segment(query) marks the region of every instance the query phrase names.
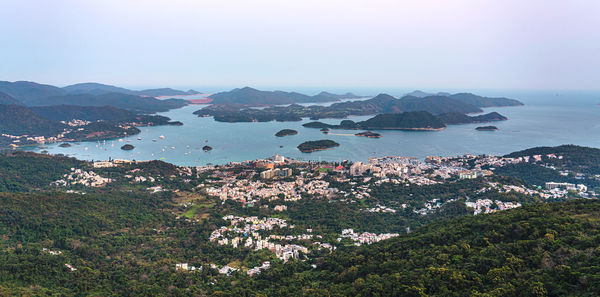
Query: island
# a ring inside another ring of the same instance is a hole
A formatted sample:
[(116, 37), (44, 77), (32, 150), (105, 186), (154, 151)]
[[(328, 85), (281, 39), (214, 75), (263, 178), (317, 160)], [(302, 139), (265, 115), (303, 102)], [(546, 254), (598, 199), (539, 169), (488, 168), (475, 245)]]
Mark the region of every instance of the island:
[(342, 120), (339, 125), (332, 125), (320, 122), (310, 122), (302, 125), (305, 127), (310, 128), (321, 128), (321, 132), (325, 129), (342, 129), (387, 130), (402, 130), (425, 131), (433, 131), (445, 129), (446, 125), (437, 117), (425, 111), (420, 111), (416, 112), (409, 112), (393, 114), (381, 114), (369, 119), (365, 121), (357, 122), (350, 120)]
[(202, 148), (204, 152), (207, 152), (212, 150), (213, 148), (210, 146), (206, 145)]
[(285, 129), (281, 130), (274, 135), (277, 137), (281, 137), (293, 135), (297, 135), (298, 133), (298, 131), (290, 129)]
[(487, 121), (495, 120), (494, 117), (468, 118), (466, 114), (483, 112), (482, 107), (503, 106), (514, 106), (523, 105), (519, 101), (506, 98), (491, 98), (479, 96), (472, 94), (461, 93), (459, 94), (433, 95), (424, 97), (406, 96), (398, 98), (386, 94), (382, 94), (367, 100), (360, 100), (335, 103), (329, 106), (312, 105), (306, 106), (295, 104), (284, 106), (279, 105), (269, 106), (261, 109), (251, 108), (252, 104), (245, 101), (216, 101), (211, 105), (194, 112), (197, 116), (213, 116), (215, 121), (226, 122), (240, 122), (301, 121), (303, 117), (315, 120), (327, 118), (336, 118), (341, 119), (350, 116), (402, 113), (407, 112), (426, 111), (434, 115), (449, 114), (445, 117), (451, 121), (459, 123)]
[(169, 121), (168, 123), (167, 121), (167, 125), (174, 126), (183, 126), (183, 123), (179, 121)]
[(356, 133), (355, 136), (358, 136), (370, 138), (381, 138), (381, 135), (377, 133), (375, 133), (371, 131), (366, 131), (364, 132)]
[(58, 145), (58, 146), (62, 148), (66, 148), (71, 147), (71, 144), (67, 143), (62, 143)]
[(498, 128), (494, 126), (482, 126), (475, 128), (476, 130), (481, 131), (494, 131), (498, 130)]
[(308, 153), (316, 151), (324, 150), (339, 146), (339, 143), (336, 142), (331, 140), (318, 140), (316, 141), (308, 141), (304, 142), (297, 147), (300, 151), (304, 153)]
[(132, 150), (136, 147), (130, 144), (126, 144), (120, 147), (122, 148), (120, 149), (128, 151), (128, 150)]

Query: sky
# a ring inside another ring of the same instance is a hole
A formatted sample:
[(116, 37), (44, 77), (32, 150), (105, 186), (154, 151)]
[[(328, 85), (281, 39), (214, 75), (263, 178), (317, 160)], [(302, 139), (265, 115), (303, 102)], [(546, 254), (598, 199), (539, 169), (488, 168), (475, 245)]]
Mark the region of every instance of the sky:
[(367, 0), (167, 0), (2, 0), (0, 11), (0, 80), (26, 80), (63, 86), (80, 82), (99, 82), (127, 87), (162, 87), (245, 86), (266, 87), (289, 86), (312, 87), (330, 86), (354, 88), (359, 87), (436, 88), (553, 89), (600, 90), (600, 1), (518, 0), (489, 1), (481, 0)]

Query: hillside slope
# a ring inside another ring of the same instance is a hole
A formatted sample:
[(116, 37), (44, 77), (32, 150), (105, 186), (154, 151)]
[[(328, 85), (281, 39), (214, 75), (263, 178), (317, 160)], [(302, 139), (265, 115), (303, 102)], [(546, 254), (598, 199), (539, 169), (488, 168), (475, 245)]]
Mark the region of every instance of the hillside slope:
[[(255, 279), (242, 282), (236, 290), (266, 294), (270, 296), (301, 295), (324, 296), (558, 296), (595, 296), (600, 290), (600, 219), (600, 200), (577, 200), (568, 202), (545, 204), (535, 204), (522, 208), (495, 214), (463, 217), (455, 220), (431, 224), (415, 232), (369, 246), (341, 250), (318, 262), (316, 269), (311, 269), (309, 263), (298, 263), (293, 267), (268, 270)], [(221, 291), (233, 289), (231, 284), (222, 284)]]

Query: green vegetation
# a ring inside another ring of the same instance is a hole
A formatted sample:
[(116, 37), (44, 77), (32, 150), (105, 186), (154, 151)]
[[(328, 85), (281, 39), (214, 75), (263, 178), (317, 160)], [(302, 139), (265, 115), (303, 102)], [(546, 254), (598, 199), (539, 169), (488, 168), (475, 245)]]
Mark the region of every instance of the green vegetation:
[(499, 129), (495, 126), (482, 126), (474, 128), (479, 131), (495, 131)]
[(415, 232), (376, 244), (355, 249), (342, 249), (316, 262), (317, 268), (311, 270), (310, 263), (298, 262), (269, 270), (254, 279), (249, 279), (233, 284), (229, 282), (221, 283), (220, 292), (244, 292), (248, 294), (264, 294), (270, 296), (304, 295), (319, 296), (588, 296), (595, 296), (600, 289), (600, 253), (597, 247), (600, 234), (600, 201), (578, 200), (564, 203), (538, 204), (495, 214), (464, 217), (450, 221), (443, 221), (426, 225)]
[(50, 184), (55, 181), (63, 177), (63, 175), (69, 172), (70, 168), (82, 166), (85, 163), (72, 158), (31, 153), (27, 152), (16, 151), (10, 153), (0, 154), (0, 192), (20, 192), (33, 191), (51, 188)]
[(349, 93), (342, 95), (338, 95), (325, 92), (322, 92), (314, 96), (309, 96), (295, 92), (273, 91), (262, 91), (248, 87), (237, 88), (230, 91), (217, 93), (210, 96), (214, 104), (238, 104), (252, 106), (276, 105), (297, 103), (316, 102), (324, 102), (335, 101), (344, 98), (359, 98), (356, 95)]
[(293, 135), (297, 135), (298, 133), (298, 131), (290, 129), (285, 129), (278, 131), (275, 135), (275, 136), (280, 137)]
[[(336, 103), (329, 106), (302, 106), (294, 103), (288, 106), (273, 106), (262, 109), (247, 108), (247, 103), (243, 100), (215, 100), (213, 104), (195, 112), (198, 116), (213, 116), (216, 121), (229, 122), (247, 122), (290, 121), (299, 121), (306, 117), (316, 120), (322, 118), (343, 118), (353, 115), (372, 115), (377, 114), (425, 111), (435, 115), (450, 114), (444, 117), (454, 124), (461, 123), (482, 122), (506, 120), (506, 118), (494, 112), (483, 115), (470, 117), (463, 114), (483, 111), (479, 107), (454, 98), (443, 96), (430, 96), (422, 98), (408, 96), (398, 99), (386, 94), (382, 94), (367, 100)], [(253, 95), (240, 95), (240, 98), (248, 99), (252, 102), (265, 102), (261, 105), (276, 104), (285, 104), (283, 103), (272, 103), (271, 99), (266, 99), (258, 94)], [(303, 102), (298, 99), (291, 99), (286, 103)], [(451, 114), (462, 114), (462, 118)], [(215, 93), (211, 98), (220, 95)], [(237, 89), (241, 94), (243, 89)]]
[(67, 126), (58, 122), (39, 116), (24, 106), (20, 105), (0, 105), (0, 132), (11, 135), (21, 135), (44, 136), (55, 136), (63, 131)]
[(304, 153), (308, 153), (316, 151), (323, 150), (339, 146), (339, 143), (336, 142), (331, 140), (319, 140), (317, 141), (310, 141), (304, 142), (297, 147), (300, 151)]

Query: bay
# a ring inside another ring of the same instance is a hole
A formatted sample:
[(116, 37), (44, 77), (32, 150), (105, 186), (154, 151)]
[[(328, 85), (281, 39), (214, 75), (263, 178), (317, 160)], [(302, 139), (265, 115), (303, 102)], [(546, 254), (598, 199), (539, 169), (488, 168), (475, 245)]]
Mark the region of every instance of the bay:
[[(305, 119), (300, 122), (234, 123), (219, 123), (208, 117), (197, 117), (191, 113), (204, 106), (192, 105), (158, 114), (167, 116), (174, 120), (183, 122), (183, 126), (142, 127), (140, 134), (124, 138), (120, 141), (116, 139), (98, 142), (81, 142), (67, 148), (58, 147), (58, 143), (29, 149), (38, 152), (45, 150), (52, 154), (63, 154), (86, 160), (126, 159), (143, 160), (159, 159), (178, 165), (193, 166), (209, 164), (217, 164), (266, 158), (277, 154), (301, 160), (341, 161), (346, 159), (354, 161), (366, 161), (369, 157), (382, 156), (407, 156), (421, 158), (429, 155), (444, 156), (453, 156), (466, 154), (494, 154), (499, 155), (535, 146), (551, 146), (565, 144), (574, 144), (600, 148), (600, 110), (598, 93), (591, 92), (503, 91), (489, 92), (485, 95), (505, 96), (523, 101), (526, 106), (486, 108), (485, 112), (497, 111), (510, 119), (506, 121), (491, 123), (500, 129), (496, 131), (478, 131), (474, 129), (481, 124), (450, 125), (442, 131), (377, 131), (383, 137), (376, 139), (353, 136), (358, 130), (332, 130), (330, 135), (324, 135), (317, 129), (305, 128), (301, 125), (311, 120)], [(330, 139), (340, 143), (339, 147), (328, 150), (310, 153), (302, 153), (295, 148), (304, 141)], [(282, 137), (273, 136), (281, 129), (293, 129), (299, 131), (298, 135)], [(119, 148), (126, 143), (134, 145), (135, 149), (131, 151), (124, 151)], [(358, 122), (372, 116), (349, 117)], [(322, 122), (337, 124), (341, 120), (327, 119)], [(208, 152), (201, 150), (206, 144), (214, 149)]]

